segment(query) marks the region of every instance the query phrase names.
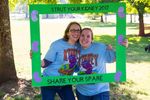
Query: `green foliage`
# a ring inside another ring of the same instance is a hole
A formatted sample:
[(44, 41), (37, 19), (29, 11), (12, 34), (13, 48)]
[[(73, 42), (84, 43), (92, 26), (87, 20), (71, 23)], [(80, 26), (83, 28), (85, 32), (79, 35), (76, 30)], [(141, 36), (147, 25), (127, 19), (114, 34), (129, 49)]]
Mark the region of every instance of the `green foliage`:
[(145, 10), (145, 12), (150, 13), (150, 7), (146, 7)]
[[(9, 0), (9, 5), (10, 11), (14, 11), (16, 8), (18, 10), (17, 6), (26, 5), (28, 4), (28, 0)], [(25, 8), (22, 10), (27, 10)]]
[(34, 4), (57, 4), (58, 1), (56, 0), (9, 0), (9, 5), (10, 11), (14, 11), (17, 6), (25, 5)]
[(0, 98), (2, 98), (5, 94), (5, 92), (1, 91), (0, 92)]
[[(139, 13), (143, 13), (147, 10), (146, 9), (150, 7), (150, 0), (127, 0), (128, 3), (130, 3), (132, 7), (135, 7), (138, 11)], [(127, 1), (125, 0), (123, 0), (125, 1)]]
[(68, 0), (70, 4), (81, 4), (82, 2), (82, 0)]
[(18, 2), (18, 0), (9, 0), (9, 5), (10, 11), (13, 11), (14, 10), (16, 5)]
[(132, 7), (131, 3), (127, 2), (126, 4), (126, 8), (127, 14), (137, 14), (138, 13), (136, 8)]
[(118, 2), (122, 0), (82, 0), (82, 2), (86, 4), (95, 3), (110, 2)]
[(41, 100), (42, 99), (41, 94), (38, 94), (34, 96), (34, 100)]
[(18, 96), (13, 99), (15, 100), (31, 100), (28, 98), (24, 99), (26, 98), (22, 96)]
[(37, 4), (41, 3), (41, 0), (28, 0), (28, 4)]
[(40, 0), (43, 2), (41, 3), (50, 4), (57, 4), (57, 0)]
[(29, 4), (57, 4), (57, 0), (29, 0), (29, 2), (28, 0)]
[(83, 0), (83, 3), (86, 4), (90, 4), (91, 2), (91, 0)]
[(97, 0), (100, 2), (119, 2), (121, 0)]

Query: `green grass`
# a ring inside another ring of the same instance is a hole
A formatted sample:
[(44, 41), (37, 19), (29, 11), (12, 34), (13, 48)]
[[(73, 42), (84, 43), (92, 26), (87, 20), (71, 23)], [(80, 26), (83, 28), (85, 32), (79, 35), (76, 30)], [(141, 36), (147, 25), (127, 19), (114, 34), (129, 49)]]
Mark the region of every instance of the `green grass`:
[[(150, 53), (145, 52), (145, 48), (144, 50), (145, 46), (147, 46), (150, 42), (150, 37), (141, 37), (133, 35), (127, 35), (128, 43), (129, 45), (126, 52), (127, 52), (127, 61), (128, 63), (143, 62), (149, 62), (150, 60)], [(94, 36), (94, 41), (99, 42), (101, 42), (107, 44), (111, 44), (113, 47), (114, 48), (116, 47), (115, 42), (116, 41), (115, 36), (105, 35), (101, 35), (103, 36)]]
[(127, 80), (126, 82), (120, 83), (111, 83), (110, 86), (110, 93), (111, 95), (110, 96), (111, 100), (138, 100), (137, 96), (138, 94), (141, 95), (147, 95), (145, 96), (149, 95), (145, 92), (141, 90), (136, 90), (126, 89), (128, 88), (132, 88), (133, 84), (134, 85), (136, 84), (131, 80)]
[(0, 91), (0, 98), (2, 98), (5, 94), (3, 91)]
[(150, 53), (145, 52), (145, 48), (144, 50), (145, 46), (147, 46), (150, 42), (150, 38), (146, 37), (131, 36), (127, 36), (129, 43), (129, 47), (127, 49), (127, 62), (133, 63), (136, 62), (140, 62), (138, 63), (143, 62), (149, 62), (150, 60)]
[(116, 41), (115, 36), (105, 35), (95, 35), (94, 37), (94, 41), (97, 42), (101, 42), (107, 44), (111, 44), (114, 48), (115, 46), (115, 39)]
[(102, 23), (101, 22), (96, 20), (97, 21), (87, 21), (80, 23), (82, 27), (83, 26), (96, 27), (116, 27), (116, 24), (112, 22)]

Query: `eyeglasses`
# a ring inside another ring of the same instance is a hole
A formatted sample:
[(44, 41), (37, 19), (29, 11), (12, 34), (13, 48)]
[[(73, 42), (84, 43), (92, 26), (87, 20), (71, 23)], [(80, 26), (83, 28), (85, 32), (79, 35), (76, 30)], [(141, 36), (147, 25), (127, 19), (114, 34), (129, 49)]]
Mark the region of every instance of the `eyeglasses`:
[(74, 32), (80, 33), (82, 31), (78, 29), (76, 30), (77, 29), (72, 29), (68, 31), (71, 31), (69, 32), (76, 33)]

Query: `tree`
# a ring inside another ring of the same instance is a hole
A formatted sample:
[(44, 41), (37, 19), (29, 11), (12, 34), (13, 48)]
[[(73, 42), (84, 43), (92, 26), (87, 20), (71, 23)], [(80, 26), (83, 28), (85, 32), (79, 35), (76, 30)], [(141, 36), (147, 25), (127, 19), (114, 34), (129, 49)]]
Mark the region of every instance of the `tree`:
[(80, 4), (82, 1), (83, 0), (68, 0), (70, 4)]
[(150, 7), (150, 0), (128, 0), (129, 3), (134, 7), (135, 7), (138, 12), (139, 20), (139, 34), (137, 35), (141, 36), (145, 36), (144, 26), (144, 22), (143, 15), (145, 13), (145, 9), (148, 7)]
[[(134, 7), (133, 8), (129, 2), (126, 2), (126, 10), (128, 15), (129, 13), (130, 17), (130, 23), (133, 23), (132, 17), (133, 15), (138, 13), (136, 9)], [(135, 17), (134, 20), (135, 22)]]
[(10, 80), (15, 80), (13, 79), (17, 80), (16, 70), (15, 68), (14, 59), (12, 45), (11, 35), (10, 26), (9, 12), (8, 5), (8, 0), (1, 0), (0, 3), (1, 10), (0, 13), (0, 85), (3, 82)]
[(12, 11), (16, 8), (15, 7), (18, 2), (18, 0), (9, 0), (9, 7), (10, 11)]

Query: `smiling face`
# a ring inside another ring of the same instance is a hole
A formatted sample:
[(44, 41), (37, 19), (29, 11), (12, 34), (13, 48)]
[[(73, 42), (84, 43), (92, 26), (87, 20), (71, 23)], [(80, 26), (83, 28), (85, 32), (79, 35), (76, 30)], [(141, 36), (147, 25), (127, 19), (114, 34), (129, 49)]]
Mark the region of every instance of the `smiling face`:
[(72, 24), (70, 27), (69, 32), (67, 34), (69, 38), (68, 41), (70, 44), (75, 44), (79, 38), (80, 37), (80, 33), (81, 29), (80, 31), (80, 26), (76, 24)]
[(83, 29), (81, 33), (79, 41), (80, 43), (83, 48), (88, 48), (92, 42), (92, 36), (93, 38), (92, 34), (93, 34), (91, 29)]

